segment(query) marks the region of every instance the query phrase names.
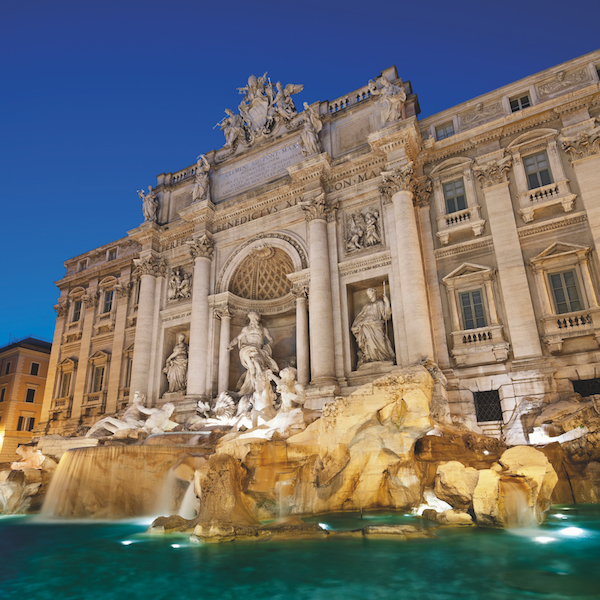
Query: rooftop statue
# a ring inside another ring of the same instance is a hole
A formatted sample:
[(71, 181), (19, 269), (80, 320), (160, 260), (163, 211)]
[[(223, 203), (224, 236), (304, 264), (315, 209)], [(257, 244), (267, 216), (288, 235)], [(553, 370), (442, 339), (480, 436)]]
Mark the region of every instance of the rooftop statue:
[(195, 175), (195, 181), (192, 196), (192, 201), (195, 202), (210, 199), (210, 183), (209, 176), (210, 166), (204, 154), (201, 154), (197, 160)]
[(372, 96), (379, 96), (378, 104), (381, 106), (382, 124), (396, 121), (401, 118), (402, 112), (402, 108), (406, 100), (406, 94), (403, 87), (391, 83), (384, 77), (380, 77), (378, 80), (381, 86), (379, 89), (376, 83), (371, 80), (369, 82), (369, 90)]
[(138, 190), (138, 195), (142, 201), (142, 210), (145, 222), (157, 222), (158, 199), (156, 198), (156, 194), (153, 190), (153, 186), (149, 185), (147, 194), (142, 190)]
[(301, 143), (303, 155), (307, 156), (321, 152), (321, 145), (318, 135), (322, 129), (322, 123), (318, 114), (314, 107), (309, 106), (308, 103), (304, 102), (304, 116), (305, 114), (303, 129), (301, 135)]

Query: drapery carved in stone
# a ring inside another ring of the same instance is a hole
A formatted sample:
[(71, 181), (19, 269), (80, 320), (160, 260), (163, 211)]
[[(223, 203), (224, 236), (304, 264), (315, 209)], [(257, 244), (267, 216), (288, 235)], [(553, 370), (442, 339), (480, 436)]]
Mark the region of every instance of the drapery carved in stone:
[(234, 273), (230, 286), (230, 291), (239, 297), (252, 300), (267, 300), (279, 298), (285, 296), (292, 289), (292, 283), (286, 276), (294, 271), (293, 262), (288, 254), (280, 249), (265, 245), (256, 248), (243, 260)]
[(562, 148), (568, 155), (571, 162), (600, 153), (600, 126), (588, 131), (581, 131), (576, 138), (561, 138)]
[(375, 207), (369, 207), (367, 210), (350, 213), (346, 213), (345, 247), (348, 254), (361, 250), (382, 244), (381, 225), (379, 210)]
[(306, 220), (310, 221), (314, 219), (321, 219), (329, 222), (335, 218), (335, 214), (338, 207), (338, 202), (328, 202), (326, 199), (326, 195), (324, 192), (315, 197), (301, 201), (299, 204), (304, 211)]
[(212, 239), (208, 234), (204, 234), (204, 235), (187, 242), (191, 256), (194, 260), (199, 257), (212, 259), (214, 248), (214, 243)]
[(512, 157), (509, 156), (499, 160), (494, 160), (482, 165), (473, 167), (474, 174), (480, 181), (484, 188), (502, 183), (507, 182), (507, 174), (511, 167), (512, 163)]

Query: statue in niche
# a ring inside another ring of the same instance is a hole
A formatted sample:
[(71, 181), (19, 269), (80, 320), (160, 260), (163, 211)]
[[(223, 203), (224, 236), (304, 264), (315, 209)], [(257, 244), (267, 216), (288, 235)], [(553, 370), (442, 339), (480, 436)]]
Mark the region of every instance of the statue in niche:
[(230, 109), (225, 109), (226, 116), (219, 124), (220, 128), (224, 133), (226, 141), (225, 147), (233, 147), (235, 142), (239, 139), (245, 140), (244, 122), (242, 116), (234, 114)]
[(259, 389), (264, 383), (261, 376), (267, 371), (278, 373), (279, 369), (277, 364), (271, 356), (273, 339), (268, 331), (268, 329), (260, 324), (260, 315), (252, 310), (248, 315), (249, 322), (231, 342), (226, 350), (230, 351), (238, 344), (240, 362), (246, 370), (239, 391), (240, 395), (251, 394)]
[(346, 242), (346, 250), (348, 253), (374, 246), (382, 243), (380, 230), (379, 211), (370, 208), (364, 215), (360, 212), (352, 213), (347, 215)]
[(382, 361), (393, 361), (395, 357), (390, 341), (385, 330), (385, 325), (391, 316), (391, 306), (388, 297), (384, 294), (382, 299), (378, 299), (376, 288), (368, 288), (367, 293), (369, 301), (362, 309), (353, 322), (351, 330), (355, 337), (359, 347), (358, 356), (358, 368), (367, 363)]
[(142, 190), (138, 190), (138, 195), (142, 202), (142, 210), (145, 222), (157, 222), (157, 212), (159, 204), (152, 186), (149, 184), (147, 194)]
[(171, 277), (168, 284), (167, 295), (168, 300), (185, 299), (191, 297), (191, 275), (186, 273), (181, 267), (177, 267), (172, 270)]
[(192, 196), (192, 202), (202, 201), (210, 198), (210, 183), (209, 176), (210, 166), (204, 154), (201, 154), (197, 160), (195, 175), (195, 181)]
[(305, 116), (303, 128), (301, 135), (301, 140), (302, 152), (304, 156), (307, 156), (321, 152), (321, 145), (318, 135), (322, 129), (322, 123), (316, 110), (308, 105), (308, 103), (304, 102)]
[(185, 342), (185, 334), (181, 333), (177, 337), (177, 343), (174, 347), (172, 352), (166, 360), (165, 367), (162, 372), (166, 374), (169, 386), (168, 392), (174, 392), (185, 391), (187, 384), (188, 352), (188, 346)]
[(379, 96), (378, 104), (381, 108), (382, 120), (383, 124), (390, 122), (396, 121), (401, 118), (402, 108), (406, 100), (406, 95), (404, 88), (391, 83), (384, 77), (380, 77), (379, 81), (382, 87), (378, 88), (372, 80), (369, 81), (369, 90), (372, 96)]

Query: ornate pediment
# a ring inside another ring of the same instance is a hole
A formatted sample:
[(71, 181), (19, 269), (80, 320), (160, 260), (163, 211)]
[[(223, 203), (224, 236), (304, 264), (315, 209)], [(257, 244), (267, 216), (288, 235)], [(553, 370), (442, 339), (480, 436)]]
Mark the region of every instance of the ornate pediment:
[(445, 283), (458, 278), (469, 276), (489, 276), (494, 273), (494, 269), (490, 267), (473, 263), (465, 262), (443, 278), (442, 281)]
[(564, 242), (556, 241), (543, 251), (530, 260), (530, 263), (534, 265), (547, 259), (558, 257), (562, 258), (570, 254), (574, 254), (578, 255), (582, 254), (586, 254), (590, 251), (590, 247)]
[(58, 365), (58, 369), (61, 371), (67, 371), (72, 370), (76, 367), (77, 363), (77, 359), (65, 358)]
[(100, 364), (106, 362), (110, 359), (110, 353), (100, 350), (98, 350), (89, 357), (88, 362), (95, 364)]
[(438, 177), (448, 172), (451, 172), (463, 170), (472, 166), (474, 161), (471, 159), (464, 157), (455, 157), (444, 161), (435, 167), (430, 173), (430, 177)]

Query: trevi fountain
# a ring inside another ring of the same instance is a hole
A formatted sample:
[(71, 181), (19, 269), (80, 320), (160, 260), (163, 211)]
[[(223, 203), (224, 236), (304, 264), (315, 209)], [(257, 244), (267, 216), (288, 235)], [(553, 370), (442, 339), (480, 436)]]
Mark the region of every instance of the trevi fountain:
[[(449, 400), (448, 370), (426, 351), (416, 287), (410, 293), (388, 281), (379, 261), (373, 275), (349, 284), (347, 334), (340, 350), (336, 345), (339, 313), (332, 308), (329, 266), (324, 280), (319, 266), (331, 203), (318, 188), (289, 208), (308, 215), (313, 271), (307, 280), (303, 249), (290, 276), (297, 296), (289, 305), (269, 300), (250, 302), (225, 290), (209, 298), (205, 289), (215, 242), (207, 233), (187, 243), (196, 262), (193, 273), (183, 264), (150, 268), (147, 256), (132, 259), (141, 274), (130, 395), (98, 411), (95, 392), (87, 394), (77, 427), (70, 426), (71, 410), (62, 408), (68, 394), (53, 398), (45, 434), (18, 448), (20, 458), (0, 471), (0, 588), (5, 599), (170, 598), (178, 594), (200, 598), (490, 598), (599, 598), (598, 561), (600, 554), (600, 485), (600, 396), (565, 391), (519, 415), (520, 434), (488, 434), (457, 414)], [(265, 76), (249, 78), (238, 114), (228, 109), (220, 125), (225, 135), (224, 148), (197, 159), (186, 216), (204, 210), (212, 197), (244, 182), (221, 179), (217, 190), (211, 175), (215, 165), (284, 136), (297, 135), (294, 159), (314, 166), (326, 153), (321, 140), (330, 124), (314, 105), (298, 113), (292, 98), (303, 86), (272, 84)], [(342, 254), (367, 260), (383, 247), (382, 205), (347, 212)], [(387, 130), (410, 120), (410, 89), (390, 76), (365, 85), (362, 98)], [(66, 349), (89, 340), (72, 311), (95, 311), (93, 298), (76, 294), (57, 308), (59, 319), (72, 318), (56, 338)], [(151, 187), (139, 192), (145, 221), (134, 236), (137, 241), (158, 236), (162, 195)], [(160, 355), (142, 327), (152, 328), (152, 302), (143, 298), (163, 280), (165, 330)], [(248, 248), (253, 262), (263, 264), (296, 242), (282, 234), (274, 246), (259, 240)], [(93, 335), (110, 335), (120, 327), (118, 311), (115, 326), (105, 290), (103, 311)], [(220, 330), (200, 319), (203, 298), (219, 309)], [(297, 306), (294, 347), (281, 343), (288, 320), (289, 306)], [(414, 167), (410, 163), (403, 172), (381, 170), (382, 189), (392, 187)], [(108, 363), (108, 353), (96, 351), (88, 361), (98, 374)], [(331, 377), (338, 355), (346, 362), (345, 385)], [(506, 360), (508, 344), (502, 340), (489, 362)], [(413, 306), (415, 319), (393, 321), (395, 313)], [(75, 361), (56, 361), (62, 380)], [(191, 320), (172, 308), (191, 302)], [(111, 283), (125, 303), (123, 285)], [(409, 337), (401, 343), (400, 324)], [(223, 268), (237, 277), (234, 264)], [(62, 434), (50, 428), (63, 422)], [(227, 296), (225, 309), (216, 305)]]

